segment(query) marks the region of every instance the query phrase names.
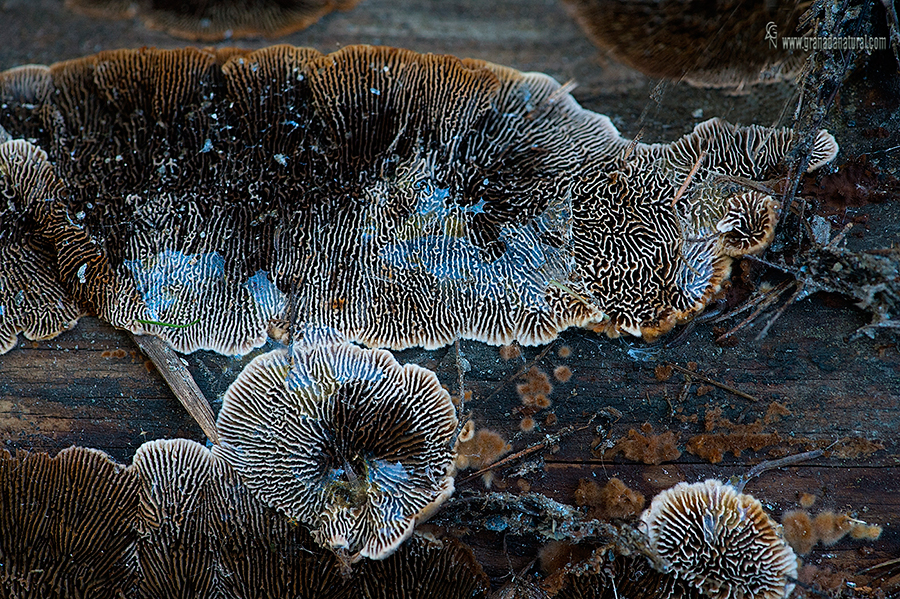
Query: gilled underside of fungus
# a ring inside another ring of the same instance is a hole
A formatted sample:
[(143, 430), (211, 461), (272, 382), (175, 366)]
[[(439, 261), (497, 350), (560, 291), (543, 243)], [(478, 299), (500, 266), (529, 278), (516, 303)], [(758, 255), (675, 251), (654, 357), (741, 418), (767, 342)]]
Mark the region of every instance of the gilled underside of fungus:
[(132, 527), (138, 511), (138, 481), (130, 471), (112, 461), (102, 452), (93, 449), (70, 447), (52, 458), (45, 454), (23, 452), (13, 456), (0, 449), (0, 593), (5, 597), (27, 598), (66, 597), (133, 597), (140, 579), (135, 571), (137, 531)]
[[(0, 280), (0, 332), (8, 339), (17, 332), (44, 337), (67, 328), (82, 308), (134, 333), (159, 335), (179, 351), (209, 349), (227, 354), (244, 353), (263, 344), (271, 321), (328, 326), (365, 345), (389, 348), (438, 347), (463, 337), (495, 344), (547, 342), (571, 325), (653, 338), (702, 310), (727, 277), (731, 257), (762, 251), (769, 242), (780, 208), (774, 197), (736, 185), (734, 177), (761, 180), (770, 175), (792, 144), (792, 132), (708, 121), (671, 145), (647, 145), (622, 139), (607, 117), (586, 111), (551, 78), (470, 60), (358, 45), (325, 56), (311, 49), (277, 46), (258, 51), (130, 50), (104, 53), (47, 67), (20, 67), (0, 74), (0, 124), (13, 138), (0, 156), (1, 185), (14, 206), (0, 213), (0, 252), (36, 257), (13, 276)], [(830, 161), (838, 150), (832, 136), (821, 131), (812, 152), (810, 170)], [(49, 304), (52, 316), (37, 324), (27, 318)]]
[(364, 350), (345, 342), (323, 341), (314, 334), (294, 343), (292, 350), (277, 350), (253, 359), (226, 392), (217, 423), (222, 443), (213, 450), (233, 466), (262, 502), (311, 527), (315, 539), (324, 546), (346, 552), (354, 562), (362, 557), (381, 559), (393, 552), (431, 512), (453, 492), (454, 458), (453, 439), (457, 426), (455, 407), (433, 373), (415, 365), (402, 366), (385, 350)]
[(468, 548), (454, 539), (437, 540), (416, 536), (385, 560), (358, 565), (348, 574), (335, 554), (317, 546), (305, 529), (259, 502), (229, 465), (202, 445), (185, 439), (149, 441), (138, 448), (131, 466), (124, 469), (100, 451), (72, 446), (52, 458), (44, 454), (21, 454), (14, 457), (0, 449), (0, 590), (20, 598), (120, 597), (130, 599), (170, 597), (213, 598), (281, 597), (355, 599), (440, 597), (457, 599), (486, 597), (490, 583)]
[(796, 556), (782, 536), (781, 529), (764, 511), (759, 501), (748, 495), (739, 493), (729, 485), (716, 480), (693, 484), (681, 483), (657, 495), (641, 518), (646, 533), (649, 546), (663, 570), (671, 572), (713, 599), (784, 599), (791, 591), (797, 574), (798, 562)]
[(173, 36), (190, 40), (211, 42), (226, 39), (263, 35), (272, 38), (282, 36), (308, 27), (333, 10), (348, 10), (357, 4), (360, 0), (192, 0), (175, 2), (171, 0), (66, 0), (66, 6), (80, 13), (95, 17), (108, 18), (130, 18), (137, 14), (148, 28), (164, 31)]

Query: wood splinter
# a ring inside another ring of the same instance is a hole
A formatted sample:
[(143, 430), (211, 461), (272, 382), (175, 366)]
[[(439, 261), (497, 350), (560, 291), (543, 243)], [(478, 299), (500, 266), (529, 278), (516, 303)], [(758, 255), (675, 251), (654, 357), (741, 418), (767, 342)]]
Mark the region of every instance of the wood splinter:
[(195, 381), (179, 355), (164, 341), (156, 336), (148, 335), (131, 335), (140, 349), (153, 363), (156, 368), (161, 374), (172, 391), (211, 442), (219, 445), (219, 437), (212, 408)]

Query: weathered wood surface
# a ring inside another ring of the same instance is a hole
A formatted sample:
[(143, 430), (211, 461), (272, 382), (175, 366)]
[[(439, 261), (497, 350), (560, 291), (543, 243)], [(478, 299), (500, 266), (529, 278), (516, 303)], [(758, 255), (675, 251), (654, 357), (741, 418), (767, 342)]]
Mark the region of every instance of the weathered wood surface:
[[(848, 541), (812, 551), (806, 562), (848, 575), (859, 587), (884, 584), (870, 574), (853, 575), (859, 570), (900, 556), (900, 350), (895, 337), (848, 339), (869, 318), (838, 297), (817, 295), (791, 306), (763, 340), (754, 340), (760, 325), (738, 332), (736, 347), (716, 346), (711, 324), (700, 324), (673, 347), (648, 347), (639, 341), (610, 340), (577, 330), (565, 333), (536, 365), (549, 374), (558, 365), (570, 366), (574, 376), (567, 383), (555, 383), (551, 407), (536, 414), (536, 429), (520, 433), (520, 401), (512, 377), (543, 349), (525, 347), (522, 359), (502, 361), (496, 348), (464, 341), (460, 347), (472, 367), (464, 380), (473, 397), (465, 404), (480, 425), (502, 432), (517, 452), (568, 425), (581, 425), (606, 407), (622, 414), (604, 433), (612, 442), (648, 422), (656, 433), (677, 432), (681, 458), (654, 467), (619, 457), (604, 460), (592, 449), (606, 416), (597, 417), (590, 428), (563, 439), (555, 452), (541, 451), (497, 473), (495, 484), (515, 493), (527, 488), (569, 504), (581, 477), (602, 482), (615, 475), (648, 497), (679, 481), (739, 475), (759, 461), (838, 443), (824, 456), (803, 465), (765, 473), (746, 487), (776, 516), (798, 507), (799, 493), (818, 496), (812, 510), (847, 510), (886, 529), (877, 542)], [(352, 43), (385, 44), (479, 58), (579, 82), (574, 94), (589, 109), (608, 114), (625, 135), (635, 135), (643, 124), (645, 141), (668, 141), (689, 130), (701, 117), (720, 116), (740, 123), (783, 124), (793, 109), (794, 90), (785, 84), (737, 96), (672, 84), (659, 85), (631, 70), (602, 59), (556, 0), (522, 0), (488, 3), (471, 0), (364, 0), (355, 11), (331, 15), (310, 29), (280, 41), (327, 51)], [(0, 358), (0, 436), (6, 448), (54, 452), (73, 444), (99, 448), (126, 464), (142, 441), (166, 437), (204, 438), (156, 373), (149, 367), (127, 334), (85, 317), (76, 329), (50, 341), (26, 342)], [(130, 21), (100, 22), (67, 13), (57, 1), (6, 2), (0, 10), (0, 69), (26, 63), (47, 63), (105, 49), (145, 45), (174, 48), (185, 44)], [(847, 93), (830, 124), (844, 150), (838, 161), (870, 151), (883, 172), (898, 174), (896, 155), (882, 150), (898, 145), (897, 122), (887, 138), (873, 139), (845, 127), (850, 120), (864, 124), (897, 115), (896, 103), (856, 113), (859, 96)], [(465, 537), (496, 582), (535, 559), (538, 541), (483, 531)], [(730, 433), (732, 444), (746, 432), (777, 435), (759, 451), (746, 450), (714, 464), (684, 450), (691, 438), (704, 433)], [(200, 353), (184, 357), (198, 382), (217, 410), (219, 396), (246, 361)], [(896, 202), (860, 209), (869, 221), (853, 244), (887, 247), (896, 242), (900, 205)], [(704, 375), (759, 399), (755, 402), (696, 381), (685, 391), (683, 373), (659, 382), (653, 369), (666, 361), (685, 367), (692, 361)], [(453, 347), (433, 352), (410, 350), (397, 357), (435, 369), (453, 392), (458, 384)], [(759, 427), (704, 430), (705, 417), (717, 407), (733, 423)], [(480, 479), (460, 480), (460, 494), (484, 489)], [(787, 408), (782, 416), (764, 420), (773, 401)], [(525, 474), (514, 474), (523, 463), (543, 459)], [(573, 350), (568, 358), (559, 358), (558, 349), (565, 345)], [(236, 45), (260, 47), (266, 40), (251, 40)], [(555, 424), (546, 424), (550, 412), (556, 416)], [(897, 593), (896, 581), (884, 590)]]

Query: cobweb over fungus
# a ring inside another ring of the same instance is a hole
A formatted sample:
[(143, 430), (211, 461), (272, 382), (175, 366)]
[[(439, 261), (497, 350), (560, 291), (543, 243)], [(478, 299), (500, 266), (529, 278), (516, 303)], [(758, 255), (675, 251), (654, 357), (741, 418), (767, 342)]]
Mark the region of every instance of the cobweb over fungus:
[(781, 528), (764, 511), (759, 501), (751, 496), (739, 493), (729, 485), (713, 479), (700, 483), (681, 483), (657, 495), (641, 517), (651, 549), (663, 567), (710, 597), (717, 599), (781, 599), (790, 594), (794, 584), (789, 580), (797, 577), (798, 559), (783, 538)]
[[(179, 351), (210, 349), (227, 354), (244, 353), (263, 344), (270, 320), (328, 326), (365, 345), (397, 349), (415, 346), (436, 348), (463, 337), (495, 344), (548, 342), (571, 325), (653, 338), (702, 310), (727, 276), (731, 257), (764, 249), (779, 209), (774, 199), (720, 180), (725, 173), (760, 181), (777, 166), (793, 142), (792, 132), (708, 121), (671, 144), (632, 144), (620, 136), (607, 117), (585, 110), (553, 79), (477, 61), (356, 45), (325, 56), (311, 49), (277, 46), (261, 50), (122, 50), (46, 67), (31, 67), (0, 73), (1, 123), (14, 137), (31, 139), (46, 152), (62, 187), (38, 233), (57, 245), (60, 280), (80, 304), (116, 326), (161, 337)], [(832, 158), (838, 146), (822, 131), (814, 149), (813, 168)]]
[(324, 546), (346, 551), (354, 562), (362, 557), (383, 559), (411, 535), (416, 522), (424, 519), (453, 492), (454, 454), (451, 441), (458, 423), (450, 397), (433, 373), (414, 365), (402, 366), (385, 350), (365, 350), (344, 342), (323, 342), (315, 334), (304, 343), (296, 342), (291, 350), (278, 350), (255, 358), (227, 390), (218, 421), (222, 444), (214, 450), (238, 471), (248, 487), (264, 503), (311, 527), (315, 539)]
[(196, 0), (173, 2), (169, 0), (66, 0), (66, 6), (80, 13), (99, 18), (130, 18), (137, 14), (148, 28), (164, 31), (173, 36), (189, 40), (209, 42), (260, 35), (271, 38), (283, 36), (306, 28), (334, 10), (350, 10), (361, 0)]

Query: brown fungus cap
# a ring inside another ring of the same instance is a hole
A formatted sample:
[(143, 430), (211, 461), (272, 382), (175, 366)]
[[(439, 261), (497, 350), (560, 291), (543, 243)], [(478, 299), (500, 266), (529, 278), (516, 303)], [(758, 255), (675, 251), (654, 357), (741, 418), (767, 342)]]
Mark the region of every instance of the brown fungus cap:
[(444, 599), (466, 599), (487, 598), (490, 590), (490, 581), (477, 561), (471, 549), (461, 542), (451, 537), (431, 538), (414, 534), (410, 540), (402, 545), (396, 552), (384, 560), (363, 562), (354, 567), (350, 585), (361, 599), (416, 599), (430, 597)]
[(641, 518), (646, 530), (649, 546), (663, 567), (710, 597), (718, 599), (781, 599), (790, 594), (794, 584), (789, 580), (797, 577), (798, 558), (782, 537), (781, 528), (764, 511), (759, 501), (751, 496), (739, 493), (729, 485), (713, 479), (700, 483), (681, 483), (657, 495)]
[(173, 36), (190, 40), (209, 42), (262, 35), (271, 38), (283, 36), (308, 27), (333, 10), (350, 10), (360, 0), (192, 0), (188, 1), (152, 0), (66, 0), (67, 7), (83, 14), (104, 18), (130, 18), (137, 14), (148, 28), (164, 31)]
[[(61, 282), (80, 304), (116, 326), (161, 337), (183, 352), (206, 348), (229, 355), (263, 345), (270, 320), (328, 326), (369, 347), (439, 347), (463, 337), (495, 344), (548, 342), (570, 326), (590, 327), (613, 336), (628, 333), (652, 339), (701, 311), (727, 278), (732, 257), (763, 250), (779, 212), (773, 199), (721, 181), (721, 173), (762, 181), (780, 164), (795, 139), (790, 130), (732, 126), (716, 119), (702, 123), (690, 134), (670, 144), (632, 144), (620, 136), (607, 117), (582, 109), (565, 89), (547, 75), (521, 72), (483, 62), (381, 47), (353, 46), (325, 55), (311, 49), (277, 46), (253, 52), (237, 50), (125, 50), (0, 74), (0, 95), (6, 105), (0, 123), (13, 137), (32, 139), (44, 150), (65, 191), (49, 208), (41, 233), (55, 242)], [(833, 138), (823, 131), (814, 146), (810, 169), (827, 162), (838, 150)]]
[(424, 519), (453, 492), (454, 452), (451, 445), (457, 422), (452, 401), (434, 374), (415, 365), (400, 366), (386, 350), (364, 350), (346, 343), (332, 341), (312, 344), (295, 343), (292, 350), (278, 350), (255, 358), (225, 393), (218, 423), (222, 444), (214, 450), (237, 469), (248, 487), (264, 503), (311, 527), (316, 540), (326, 547), (346, 551), (354, 562), (362, 557), (381, 559), (389, 555), (411, 534), (417, 521)]
[(130, 469), (140, 481), (140, 511), (136, 528), (140, 534), (139, 559), (142, 577), (140, 597), (194, 597), (201, 599), (212, 597), (216, 574), (216, 559), (215, 548), (206, 527), (207, 505), (214, 456), (203, 445), (183, 439), (153, 441), (142, 444), (136, 452)]
[(20, 453), (14, 457), (0, 449), (0, 593), (5, 597), (44, 599), (50, 597), (133, 597), (137, 582), (135, 570), (137, 535), (132, 526), (137, 513), (137, 479), (99, 450), (72, 447), (51, 458), (45, 454)]
[(796, 28), (807, 5), (800, 3), (781, 3), (764, 0), (720, 0), (716, 2), (701, 0), (564, 0), (583, 29), (597, 46), (619, 61), (652, 77), (682, 80), (699, 87), (722, 87), (741, 88), (746, 85), (791, 80), (802, 67), (805, 54), (772, 47), (767, 35), (774, 34), (777, 45), (779, 36), (797, 35)]

